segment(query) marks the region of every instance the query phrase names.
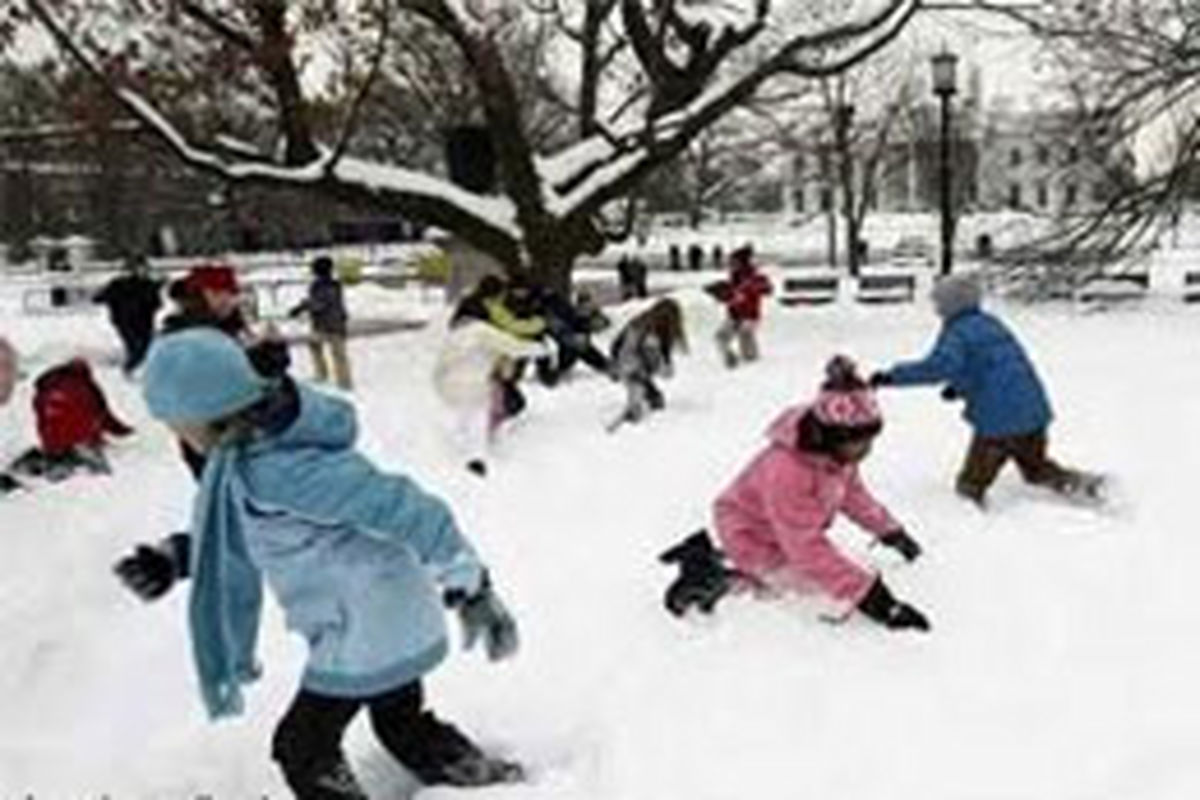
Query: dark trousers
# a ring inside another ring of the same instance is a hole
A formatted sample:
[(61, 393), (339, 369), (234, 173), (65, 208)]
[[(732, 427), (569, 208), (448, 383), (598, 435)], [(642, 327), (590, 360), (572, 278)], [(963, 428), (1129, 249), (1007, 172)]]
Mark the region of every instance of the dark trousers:
[(125, 372), (131, 372), (142, 363), (153, 339), (153, 322), (152, 318), (149, 325), (132, 324), (128, 323), (116, 326), (117, 332), (122, 341), (126, 356), (123, 368)]
[(959, 493), (979, 503), (1009, 459), (1015, 462), (1024, 480), (1029, 483), (1046, 487), (1061, 493), (1068, 493), (1078, 486), (1080, 475), (1078, 471), (1061, 466), (1047, 455), (1047, 436), (1044, 430), (1027, 434), (997, 437), (973, 436), (955, 486)]
[(290, 786), (297, 791), (314, 773), (319, 774), (344, 761), (341, 744), (345, 731), (358, 712), (366, 706), (374, 733), (385, 750), (424, 783), (438, 783), (446, 766), (467, 757), (480, 754), (478, 748), (457, 729), (437, 719), (432, 712), (423, 710), (423, 693), (419, 680), (398, 689), (375, 697), (363, 699), (329, 697), (301, 689), (276, 728), (272, 744), (272, 756), (280, 765)]
[(581, 345), (560, 343), (557, 360), (548, 357), (537, 359), (536, 366), (539, 380), (546, 386), (554, 386), (569, 371), (573, 368), (577, 361), (582, 361), (597, 372), (608, 374), (610, 369), (610, 363), (607, 357), (588, 340)]

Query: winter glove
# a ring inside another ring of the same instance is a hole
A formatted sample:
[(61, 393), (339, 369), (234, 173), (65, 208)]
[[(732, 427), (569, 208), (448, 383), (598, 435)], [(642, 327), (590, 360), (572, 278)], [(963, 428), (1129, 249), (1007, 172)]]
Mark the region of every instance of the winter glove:
[(496, 661), (505, 659), (515, 654), (519, 646), (519, 637), (515, 620), (491, 588), (490, 581), (485, 575), (482, 585), (475, 594), (468, 597), (461, 592), (451, 591), (446, 594), (446, 604), (458, 613), (463, 635), (463, 649), (470, 650), (482, 637), (489, 660)]
[(930, 631), (930, 624), (923, 614), (908, 604), (897, 601), (880, 578), (877, 578), (866, 595), (857, 606), (858, 610), (875, 621), (890, 629), (897, 630), (910, 628), (923, 631)]
[(868, 382), (870, 386), (875, 389), (894, 385), (894, 379), (887, 371), (876, 371), (870, 375)]
[(6, 472), (0, 472), (0, 496), (23, 488), (23, 484)]
[(176, 581), (188, 576), (188, 553), (190, 546), (190, 536), (185, 533), (176, 533), (156, 545), (138, 545), (133, 554), (121, 559), (113, 569), (124, 585), (145, 601), (154, 600), (164, 595)]
[(879, 543), (897, 551), (904, 557), (906, 561), (911, 562), (921, 555), (922, 549), (918, 543), (908, 535), (906, 531), (901, 528), (879, 537)]
[(941, 398), (945, 401), (950, 402), (958, 401), (962, 398), (962, 394), (950, 383), (943, 387), (940, 393)]

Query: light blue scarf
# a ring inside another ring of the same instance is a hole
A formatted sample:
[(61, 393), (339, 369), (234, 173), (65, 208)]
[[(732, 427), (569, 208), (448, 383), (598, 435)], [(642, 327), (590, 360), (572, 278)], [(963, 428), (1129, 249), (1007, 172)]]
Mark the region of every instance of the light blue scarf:
[(241, 686), (256, 679), (260, 671), (254, 658), (262, 604), (262, 576), (250, 557), (245, 541), (244, 488), (236, 466), (238, 444), (218, 446), (210, 452), (193, 510), (191, 565), (192, 582), (189, 615), (193, 654), (203, 700), (212, 719), (236, 715), (244, 710)]

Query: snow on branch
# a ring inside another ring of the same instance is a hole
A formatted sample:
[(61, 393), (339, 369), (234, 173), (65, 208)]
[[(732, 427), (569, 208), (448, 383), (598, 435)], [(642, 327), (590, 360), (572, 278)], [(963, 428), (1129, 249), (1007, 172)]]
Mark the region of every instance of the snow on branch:
[[(604, 203), (618, 195), (617, 188), (662, 163), (664, 152), (678, 153), (699, 133), (738, 104), (749, 100), (761, 85), (780, 73), (798, 71), (812, 76), (836, 73), (857, 64), (893, 40), (921, 6), (921, 0), (890, 0), (872, 14), (815, 33), (795, 35), (779, 46), (772, 55), (742, 75), (715, 81), (682, 108), (661, 118), (628, 123), (609, 137), (596, 135), (541, 163), (541, 171), (557, 195), (549, 203), (556, 213), (566, 216)], [(825, 56), (838, 50), (844, 51), (837, 59), (801, 63), (797, 58), (809, 52)]]

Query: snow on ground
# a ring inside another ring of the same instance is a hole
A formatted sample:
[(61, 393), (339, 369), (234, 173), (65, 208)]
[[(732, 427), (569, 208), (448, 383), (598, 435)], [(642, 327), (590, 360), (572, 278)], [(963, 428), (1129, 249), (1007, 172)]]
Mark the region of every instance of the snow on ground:
[[(1058, 503), (1003, 474), (986, 515), (957, 501), (949, 488), (968, 433), (935, 390), (884, 393), (887, 427), (865, 469), (869, 482), (927, 549), (916, 565), (895, 564), (848, 526), (835, 532), (847, 547), (881, 564), (896, 593), (930, 614), (932, 635), (893, 634), (857, 619), (839, 627), (822, 622), (812, 599), (770, 603), (731, 598), (714, 618), (681, 623), (664, 614), (659, 597), (670, 576), (654, 556), (707, 521), (710, 500), (762, 443), (761, 430), (783, 406), (809, 396), (829, 355), (848, 351), (869, 367), (924, 351), (936, 328), (927, 305), (770, 310), (761, 363), (728, 374), (710, 343), (718, 311), (696, 290), (684, 290), (694, 347), (667, 391), (669, 408), (645, 424), (607, 435), (602, 427), (622, 403), (619, 387), (586, 372), (554, 392), (530, 386), (530, 411), (502, 437), (486, 484), (466, 474), (445, 445), (429, 376), (441, 327), (352, 343), (365, 448), (383, 464), (410, 472), (451, 501), (522, 624), (523, 650), (513, 662), (491, 666), (477, 653), (455, 654), (428, 682), (435, 707), (487, 743), (530, 763), (535, 779), (527, 786), (472, 791), (428, 790), (421, 799), (724, 800), (813, 797), (834, 800), (1189, 800), (1199, 796), (1200, 605), (1191, 601), (1200, 546), (1194, 530), (1194, 476), (1200, 473), (1195, 347), (1200, 316), (1178, 302), (1086, 315), (1061, 306), (1004, 309), (1036, 357), (1059, 412), (1052, 439), (1060, 459), (1116, 473), (1133, 506), (1121, 515), (1103, 515)], [(185, 518), (191, 486), (169, 437), (147, 419), (136, 388), (107, 363), (99, 371), (116, 407), (138, 425), (138, 436), (115, 447), (113, 477), (81, 477), (1, 501), (0, 797), (236, 798), (288, 796), (268, 757), (270, 732), (295, 688), (304, 653), (271, 606), (263, 626), (264, 679), (249, 691), (249, 713), (233, 723), (209, 724), (194, 690), (181, 591), (151, 606), (125, 594), (111, 574), (111, 563), (135, 543), (174, 530)], [(78, 347), (88, 353), (115, 355), (114, 340), (97, 314), (61, 319), (19, 317), (0, 290), (0, 326), (24, 348)], [(375, 798), (397, 797), (403, 784), (360, 718), (350, 732), (347, 752)], [(307, 357), (299, 351), (296, 372), (307, 375)]]

